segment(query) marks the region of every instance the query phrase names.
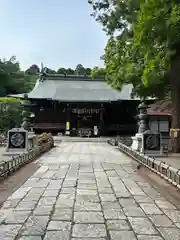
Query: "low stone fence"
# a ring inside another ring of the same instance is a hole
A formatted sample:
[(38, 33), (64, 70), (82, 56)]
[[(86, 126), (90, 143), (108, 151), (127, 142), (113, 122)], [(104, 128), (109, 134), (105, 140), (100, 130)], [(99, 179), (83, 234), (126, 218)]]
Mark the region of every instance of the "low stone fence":
[[(51, 134), (47, 134), (46, 137), (46, 141), (41, 143), (42, 144), (38, 144), (38, 146), (29, 152), (28, 153), (24, 153), (22, 154), (11, 158), (10, 160), (1, 162), (0, 165), (0, 180), (4, 179), (6, 177), (18, 169), (22, 166), (36, 159), (44, 153), (48, 151), (53, 147), (54, 147), (54, 142), (53, 138)], [(44, 139), (45, 141), (45, 138)]]
[[(161, 138), (163, 149), (165, 149), (165, 152), (172, 152), (172, 141), (170, 137), (166, 135), (162, 135)], [(127, 136), (117, 136), (116, 138), (112, 139), (111, 140), (111, 141), (116, 143), (116, 147), (117, 145), (117, 143), (120, 142), (128, 146), (131, 146), (132, 144), (132, 136), (131, 136), (125, 135)]]
[(118, 142), (120, 142), (128, 146), (131, 146), (132, 145), (132, 141), (131, 136), (117, 136), (116, 138), (112, 138), (109, 140), (108, 141), (109, 144), (114, 146), (118, 146)]
[[(138, 162), (144, 166), (148, 168), (152, 171), (159, 175), (180, 189), (180, 169), (176, 169), (162, 161), (161, 162), (152, 157), (147, 156), (139, 152), (132, 150), (132, 148), (118, 141), (117, 145), (118, 149), (137, 161)], [(108, 140), (108, 143), (114, 146), (115, 146), (115, 140)]]

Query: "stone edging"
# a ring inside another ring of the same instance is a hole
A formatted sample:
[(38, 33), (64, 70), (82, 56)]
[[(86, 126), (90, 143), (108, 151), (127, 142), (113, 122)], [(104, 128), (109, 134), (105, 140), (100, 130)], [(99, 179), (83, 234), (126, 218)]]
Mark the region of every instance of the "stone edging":
[[(117, 145), (120, 151), (124, 152), (126, 154), (131, 157), (144, 166), (148, 168), (152, 171), (159, 175), (180, 189), (180, 169), (173, 168), (173, 167), (167, 164), (163, 161), (160, 162), (153, 158), (133, 150), (129, 147), (120, 142), (118, 142)], [(108, 143), (111, 145), (116, 146), (115, 141), (108, 140)]]
[(15, 157), (12, 157), (10, 160), (1, 162), (0, 165), (0, 180), (4, 179), (5, 178), (13, 172), (20, 168), (22, 166), (36, 159), (44, 153), (48, 151), (52, 148), (54, 147), (54, 141), (52, 137), (50, 137), (46, 143), (42, 143), (44, 144), (38, 146), (34, 149), (27, 153), (22, 154)]

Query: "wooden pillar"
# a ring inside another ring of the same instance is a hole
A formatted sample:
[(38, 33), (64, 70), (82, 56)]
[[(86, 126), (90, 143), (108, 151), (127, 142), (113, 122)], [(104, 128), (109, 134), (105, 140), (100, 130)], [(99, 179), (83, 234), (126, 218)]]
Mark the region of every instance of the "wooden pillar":
[(103, 104), (101, 104), (100, 111), (100, 134), (98, 135), (102, 136), (104, 133), (104, 111)]

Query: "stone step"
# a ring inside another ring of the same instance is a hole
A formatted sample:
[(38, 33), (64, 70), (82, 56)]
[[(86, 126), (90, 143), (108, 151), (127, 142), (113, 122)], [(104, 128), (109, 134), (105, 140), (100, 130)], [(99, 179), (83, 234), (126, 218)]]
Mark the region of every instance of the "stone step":
[(55, 142), (63, 141), (64, 142), (97, 142), (106, 143), (109, 138), (90, 138), (82, 137), (84, 138), (78, 137), (71, 137), (59, 136), (55, 136), (54, 139)]

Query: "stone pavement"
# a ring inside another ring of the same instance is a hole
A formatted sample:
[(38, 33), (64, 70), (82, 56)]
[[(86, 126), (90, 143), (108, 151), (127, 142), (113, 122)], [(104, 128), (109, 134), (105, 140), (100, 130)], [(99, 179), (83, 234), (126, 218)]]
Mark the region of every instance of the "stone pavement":
[(71, 240), (160, 240), (176, 240), (180, 239), (180, 210), (174, 205), (161, 196), (136, 170), (136, 163), (112, 147), (104, 143), (63, 142), (54, 149), (43, 156), (36, 162), (42, 165), (23, 185), (6, 200), (0, 210), (0, 240)]

